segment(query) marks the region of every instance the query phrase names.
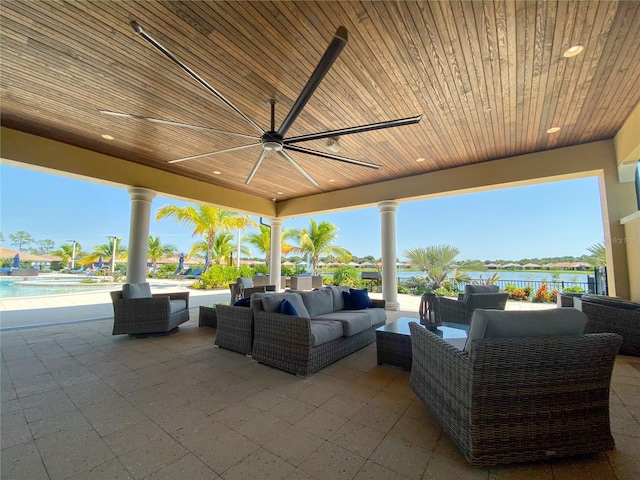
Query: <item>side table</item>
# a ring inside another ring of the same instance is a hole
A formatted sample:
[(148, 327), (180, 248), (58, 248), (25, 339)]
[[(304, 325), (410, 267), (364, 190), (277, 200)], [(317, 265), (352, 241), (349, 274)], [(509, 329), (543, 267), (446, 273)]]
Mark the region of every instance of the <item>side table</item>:
[(206, 327), (210, 328), (217, 329), (217, 314), (215, 306), (214, 307), (204, 306), (199, 306), (199, 327)]

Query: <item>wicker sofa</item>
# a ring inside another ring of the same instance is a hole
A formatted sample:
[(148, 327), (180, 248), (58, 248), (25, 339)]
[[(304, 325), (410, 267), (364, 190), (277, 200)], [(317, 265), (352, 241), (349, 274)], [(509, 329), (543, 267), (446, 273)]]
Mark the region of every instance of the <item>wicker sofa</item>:
[(508, 293), (500, 293), (498, 286), (491, 285), (487, 286), (481, 285), (466, 285), (464, 293), (459, 294), (458, 300), (445, 297), (437, 297), (437, 302), (436, 313), (439, 322), (445, 322), (469, 324), (475, 309), (493, 309), (504, 310), (508, 297)]
[[(253, 360), (302, 376), (308, 376), (341, 358), (375, 341), (375, 329), (386, 322), (383, 300), (371, 300), (373, 308), (346, 310), (343, 292), (349, 292), (348, 287), (327, 286), (313, 291), (299, 292), (290, 291), (276, 294), (258, 293), (252, 295), (250, 308), (218, 305), (218, 328), (215, 345), (251, 355)], [(289, 301), (299, 315), (280, 313), (283, 299)]]
[(113, 335), (126, 334), (137, 336), (153, 336), (171, 333), (181, 324), (189, 320), (189, 292), (176, 292), (165, 294), (151, 294), (149, 283), (142, 283), (138, 284), (124, 284), (122, 291), (110, 291), (114, 312), (114, 318)]
[(623, 339), (620, 353), (626, 355), (640, 356), (640, 304), (618, 298), (596, 295), (585, 295), (573, 298), (574, 306), (587, 315), (588, 319), (585, 329), (586, 333), (608, 332), (620, 334)]
[[(591, 334), (574, 333), (586, 324), (586, 317), (575, 309), (512, 312), (492, 310), (476, 310), (464, 352), (416, 323), (410, 323), (412, 347), (412, 366), (410, 386), (470, 463), (475, 466), (488, 466), (599, 452), (613, 448), (614, 444), (609, 424), (609, 390), (614, 361), (622, 340), (618, 335), (609, 333)], [(473, 332), (477, 314), (486, 316), (486, 312), (498, 320), (525, 326), (522, 337), (512, 331), (505, 334), (486, 322)], [(556, 325), (567, 321), (571, 328), (554, 335), (533, 336), (539, 324)]]

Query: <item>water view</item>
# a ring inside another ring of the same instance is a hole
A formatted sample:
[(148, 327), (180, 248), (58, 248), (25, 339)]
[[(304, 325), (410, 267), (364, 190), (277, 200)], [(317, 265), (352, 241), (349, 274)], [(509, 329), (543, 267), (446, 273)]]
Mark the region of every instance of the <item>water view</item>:
[(14, 298), (75, 293), (86, 292), (95, 292), (104, 289), (111, 289), (114, 285), (110, 283), (79, 283), (79, 279), (66, 279), (62, 278), (50, 279), (44, 279), (41, 277), (27, 277), (26, 282), (24, 278), (16, 279), (0, 279), (0, 298)]

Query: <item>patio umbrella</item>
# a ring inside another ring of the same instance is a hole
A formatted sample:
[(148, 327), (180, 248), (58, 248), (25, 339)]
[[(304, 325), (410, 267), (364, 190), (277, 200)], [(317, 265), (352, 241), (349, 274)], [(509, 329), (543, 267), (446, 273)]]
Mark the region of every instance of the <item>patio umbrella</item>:
[(13, 258), (13, 263), (12, 267), (15, 268), (20, 268), (20, 258), (19, 254), (16, 254)]
[(102, 269), (103, 267), (103, 259), (100, 255), (97, 264), (97, 269)]
[(178, 271), (181, 271), (184, 267), (184, 259), (185, 261), (184, 253), (181, 253), (179, 259)]

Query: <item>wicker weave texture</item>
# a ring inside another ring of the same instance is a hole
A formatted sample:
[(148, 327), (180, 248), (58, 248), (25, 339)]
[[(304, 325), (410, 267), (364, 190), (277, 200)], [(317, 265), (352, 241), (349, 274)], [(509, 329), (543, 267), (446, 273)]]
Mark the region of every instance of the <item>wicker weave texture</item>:
[[(155, 294), (150, 298), (123, 299), (121, 291), (110, 291), (114, 312), (114, 320), (113, 335), (124, 334), (142, 334), (167, 332), (189, 320), (189, 292), (176, 292), (168, 294)], [(170, 300), (185, 300), (187, 308), (171, 315)]]
[(581, 303), (581, 310), (588, 316), (588, 321), (584, 333), (612, 332), (621, 335), (623, 339), (622, 345), (620, 349), (620, 353), (626, 355), (640, 356), (640, 311), (636, 310), (631, 310), (609, 306), (582, 300)]
[(609, 421), (609, 393), (612, 369), (622, 339), (616, 334), (591, 334), (574, 337), (547, 337), (474, 340), (469, 354), (462, 352), (417, 324), (411, 324), (413, 362), (410, 383), (411, 387), (473, 466), (488, 466), (598, 452), (614, 448)]
[(238, 307), (218, 304), (216, 307), (217, 313), (217, 326), (215, 344), (219, 347), (245, 354), (250, 355), (252, 350), (253, 338), (253, 314), (250, 308), (244, 307)]
[(302, 376), (308, 376), (343, 357), (375, 341), (375, 329), (378, 325), (350, 337), (342, 337), (322, 345), (315, 347), (311, 345), (311, 339), (310, 320), (298, 317), (262, 311), (254, 313), (254, 322), (255, 334), (252, 355), (253, 360)]
[(470, 325), (472, 314), (475, 309), (495, 309), (504, 310), (508, 297), (508, 293), (477, 293), (469, 295), (467, 301), (451, 299), (446, 297), (437, 297), (437, 307), (436, 311), (440, 322), (460, 323)]

